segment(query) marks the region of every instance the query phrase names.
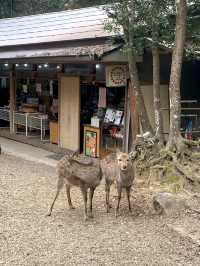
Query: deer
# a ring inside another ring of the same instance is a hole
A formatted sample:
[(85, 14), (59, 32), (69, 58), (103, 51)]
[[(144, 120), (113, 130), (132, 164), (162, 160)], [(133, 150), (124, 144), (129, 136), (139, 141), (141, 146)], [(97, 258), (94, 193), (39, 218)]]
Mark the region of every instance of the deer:
[[(55, 197), (52, 203), (49, 211), (47, 215), (50, 217), (55, 203), (58, 197), (60, 192), (64, 185), (66, 186), (66, 191), (68, 203), (70, 209), (75, 209), (72, 203), (71, 197), (70, 193), (71, 187), (75, 186), (79, 187), (82, 193), (84, 204), (84, 219), (86, 222), (89, 218), (93, 218), (92, 207), (92, 203), (94, 194), (96, 187), (100, 184), (102, 177), (102, 173), (99, 160), (92, 160), (92, 159), (88, 162), (82, 162), (76, 159), (74, 154), (70, 156), (66, 155), (58, 162), (57, 169), (58, 178), (57, 185), (57, 189)], [(88, 213), (87, 203), (88, 195), (88, 188), (89, 190), (89, 207), (90, 213)]]
[(115, 216), (117, 217), (119, 213), (119, 208), (121, 199), (122, 189), (125, 189), (126, 191), (128, 203), (129, 211), (130, 212), (132, 211), (131, 206), (130, 198), (130, 194), (133, 183), (135, 176), (134, 164), (132, 160), (129, 155), (129, 154), (117, 151), (117, 152), (114, 156), (114, 154), (109, 155), (105, 158), (102, 160), (101, 164), (103, 175), (105, 179), (106, 204), (106, 206), (107, 214), (110, 210), (110, 206), (111, 207), (109, 202), (110, 194), (110, 188), (113, 183), (116, 183), (117, 190), (118, 194), (118, 198), (116, 207), (115, 212)]

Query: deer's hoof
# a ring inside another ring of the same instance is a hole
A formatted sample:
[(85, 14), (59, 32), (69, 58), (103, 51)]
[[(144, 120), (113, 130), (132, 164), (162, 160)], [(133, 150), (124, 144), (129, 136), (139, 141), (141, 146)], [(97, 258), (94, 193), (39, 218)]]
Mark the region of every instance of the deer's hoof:
[(118, 212), (115, 212), (115, 218), (118, 218), (119, 214)]
[(88, 215), (85, 215), (84, 217), (84, 221), (87, 222), (89, 219)]
[(76, 208), (73, 206), (69, 206), (70, 211), (71, 210), (74, 210)]

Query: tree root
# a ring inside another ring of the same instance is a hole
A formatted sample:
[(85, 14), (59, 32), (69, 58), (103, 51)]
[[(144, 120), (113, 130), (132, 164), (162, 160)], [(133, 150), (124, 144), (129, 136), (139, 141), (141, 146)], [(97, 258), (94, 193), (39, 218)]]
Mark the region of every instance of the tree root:
[(172, 179), (176, 177), (182, 178), (184, 180), (182, 190), (186, 183), (191, 187), (191, 185), (195, 187), (200, 186), (200, 178), (198, 170), (200, 168), (200, 164), (198, 159), (200, 158), (200, 153), (194, 153), (192, 149), (199, 146), (200, 142), (187, 140), (181, 137), (177, 139), (177, 142), (172, 146), (168, 146), (160, 150), (158, 150), (157, 142), (153, 145), (149, 146), (149, 144), (145, 142), (141, 142), (137, 144), (137, 164), (136, 162), (137, 167), (140, 171), (140, 176), (145, 171), (150, 171), (153, 169), (160, 171), (160, 181), (167, 179), (167, 176), (171, 175)]
[(200, 210), (197, 210), (193, 208), (189, 207), (188, 208), (189, 210), (195, 213), (200, 214)]

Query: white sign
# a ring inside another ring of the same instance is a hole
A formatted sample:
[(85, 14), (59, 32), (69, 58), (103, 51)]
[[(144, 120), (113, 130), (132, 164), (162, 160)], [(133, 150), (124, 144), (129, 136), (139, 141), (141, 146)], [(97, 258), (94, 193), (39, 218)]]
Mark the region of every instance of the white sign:
[(126, 66), (124, 65), (113, 65), (111, 66), (107, 66), (106, 69), (106, 86), (109, 87), (119, 87), (126, 86), (127, 79), (126, 74)]

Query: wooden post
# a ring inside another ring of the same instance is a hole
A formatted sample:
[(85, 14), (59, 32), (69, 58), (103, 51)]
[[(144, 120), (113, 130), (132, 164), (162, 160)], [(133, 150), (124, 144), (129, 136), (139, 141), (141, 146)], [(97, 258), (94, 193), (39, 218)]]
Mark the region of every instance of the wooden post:
[(14, 68), (13, 64), (10, 71), (10, 105), (9, 103), (10, 109), (10, 133), (14, 133), (15, 129), (14, 131), (14, 116), (13, 112), (15, 111), (16, 99), (15, 81)]

